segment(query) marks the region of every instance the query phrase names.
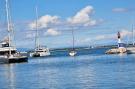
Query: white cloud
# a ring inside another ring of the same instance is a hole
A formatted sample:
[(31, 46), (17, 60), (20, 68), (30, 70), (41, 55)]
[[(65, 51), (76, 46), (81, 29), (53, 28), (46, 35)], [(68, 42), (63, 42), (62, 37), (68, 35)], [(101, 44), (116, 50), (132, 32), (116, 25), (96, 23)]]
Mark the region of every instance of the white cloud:
[(121, 36), (123, 37), (127, 36), (131, 36), (132, 34), (133, 33), (125, 29), (124, 28), (121, 32)]
[(92, 19), (91, 16), (93, 14), (94, 10), (95, 9), (91, 6), (87, 6), (81, 10), (79, 12), (78, 11), (76, 15), (67, 19), (68, 22), (72, 24), (80, 24), (84, 26), (93, 26), (97, 24), (97, 20)]
[(78, 39), (75, 41), (78, 43), (88, 43), (92, 41), (92, 40), (89, 36), (88, 38), (84, 38)]
[(113, 8), (112, 11), (115, 12), (128, 12), (130, 10), (126, 8)]
[[(60, 21), (59, 22), (59, 17), (58, 16), (54, 16), (47, 15), (40, 17), (37, 22), (38, 22), (38, 27), (39, 29), (46, 28), (50, 25), (58, 24)], [(30, 29), (35, 29), (36, 27), (36, 21), (33, 22), (29, 24)]]
[(99, 35), (94, 38), (94, 40), (105, 40), (112, 39), (116, 39), (116, 34), (107, 34), (103, 35)]
[[(100, 22), (104, 22), (103, 21), (102, 19), (98, 20), (96, 20), (92, 18), (92, 14), (94, 13), (94, 8), (91, 6), (86, 6), (86, 7), (82, 9), (78, 12), (77, 13), (76, 15), (72, 17), (66, 18), (64, 20), (60, 18), (58, 17), (60, 16), (57, 16), (45, 15), (39, 18), (37, 22), (38, 22), (38, 28), (40, 29), (47, 28), (51, 28), (49, 27), (54, 28), (58, 28), (60, 27), (65, 28), (67, 25), (68, 27), (72, 25), (81, 26), (87, 26), (85, 27), (90, 26), (94, 26), (100, 23)], [(35, 29), (36, 27), (36, 21), (34, 21), (30, 23), (29, 26), (30, 29)]]
[(45, 35), (53, 36), (57, 36), (61, 34), (61, 32), (60, 32), (55, 29), (49, 28), (51, 29), (48, 29), (45, 33)]
[(26, 38), (30, 39), (35, 37), (35, 33), (26, 33)]
[[(45, 33), (44, 31), (44, 34), (41, 34), (40, 32), (39, 36), (44, 36), (42, 35), (47, 36), (57, 36), (61, 34), (61, 32), (56, 29), (50, 28), (51, 29), (47, 29)], [(36, 33), (34, 32), (27, 32), (26, 34), (26, 38), (29, 39), (35, 38)]]

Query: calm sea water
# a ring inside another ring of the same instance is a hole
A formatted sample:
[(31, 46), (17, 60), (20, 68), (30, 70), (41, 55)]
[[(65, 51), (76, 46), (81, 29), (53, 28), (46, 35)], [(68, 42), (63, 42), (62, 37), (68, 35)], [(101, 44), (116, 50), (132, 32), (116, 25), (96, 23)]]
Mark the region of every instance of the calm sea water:
[(104, 49), (99, 49), (101, 50), (81, 50), (76, 57), (69, 57), (67, 53), (68, 52), (53, 52), (53, 54), (51, 57), (35, 58), (30, 58), (28, 63), (6, 64), (0, 64), (0, 89), (134, 89), (135, 87), (135, 55), (125, 55), (127, 54), (121, 55), (106, 55), (102, 53), (104, 53)]

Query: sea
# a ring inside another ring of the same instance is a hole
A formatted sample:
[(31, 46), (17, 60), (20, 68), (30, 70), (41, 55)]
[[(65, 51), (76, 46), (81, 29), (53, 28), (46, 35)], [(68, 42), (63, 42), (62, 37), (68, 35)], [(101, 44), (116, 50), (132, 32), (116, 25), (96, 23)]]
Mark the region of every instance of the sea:
[(68, 55), (68, 51), (51, 51), (51, 56), (47, 57), (33, 58), (29, 58), (28, 62), (24, 63), (3, 64), (0, 64), (0, 89), (135, 89), (135, 54), (113, 54), (109, 55), (105, 54), (106, 49), (105, 48), (102, 48), (98, 49), (87, 49), (79, 50), (77, 51), (77, 55), (75, 57), (71, 57)]

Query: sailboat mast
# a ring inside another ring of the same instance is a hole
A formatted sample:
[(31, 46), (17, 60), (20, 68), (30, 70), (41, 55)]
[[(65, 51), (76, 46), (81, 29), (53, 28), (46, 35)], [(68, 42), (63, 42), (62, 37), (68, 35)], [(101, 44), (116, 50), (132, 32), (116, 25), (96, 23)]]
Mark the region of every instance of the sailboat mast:
[(74, 49), (74, 31), (72, 27), (72, 35), (73, 47), (73, 51)]
[(134, 46), (134, 25), (132, 23), (132, 40)]
[(36, 43), (35, 45), (38, 50), (39, 48), (39, 40), (38, 27), (38, 10), (37, 5), (35, 9), (36, 11), (36, 37), (35, 42), (36, 40), (35, 44)]
[(9, 5), (8, 0), (5, 0), (6, 4), (6, 11), (7, 19), (7, 23), (8, 29), (7, 27), (8, 32), (8, 36), (9, 46), (9, 57), (11, 54), (11, 48), (10, 50), (11, 44), (11, 36), (10, 29), (11, 31), (10, 27), (10, 23), (9, 12)]

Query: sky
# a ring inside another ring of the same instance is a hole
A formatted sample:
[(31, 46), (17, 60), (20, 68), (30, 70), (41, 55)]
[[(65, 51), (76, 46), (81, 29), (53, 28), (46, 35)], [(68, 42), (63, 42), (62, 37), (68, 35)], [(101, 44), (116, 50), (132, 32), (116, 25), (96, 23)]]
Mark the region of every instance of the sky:
[[(117, 32), (120, 31), (122, 36), (122, 41), (126, 43), (132, 42), (132, 25), (135, 24), (135, 0), (9, 0), (10, 10), (13, 26), (14, 24), (15, 38), (15, 43), (17, 47), (28, 48), (33, 48), (35, 44), (35, 31), (36, 23), (35, 25), (36, 16), (36, 12), (35, 8), (37, 7), (38, 11), (38, 28), (40, 44), (45, 45), (50, 48), (72, 47), (72, 30), (74, 30), (75, 42), (75, 46), (91, 46), (104, 45), (117, 44)], [(0, 39), (2, 40), (7, 34), (6, 14), (5, 11), (5, 0), (0, 0)]]

